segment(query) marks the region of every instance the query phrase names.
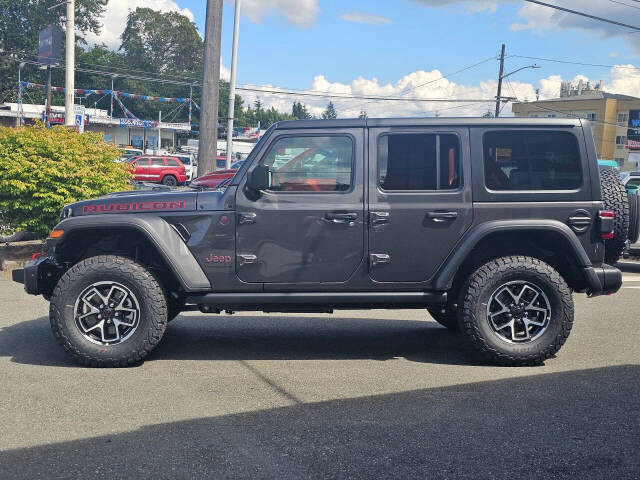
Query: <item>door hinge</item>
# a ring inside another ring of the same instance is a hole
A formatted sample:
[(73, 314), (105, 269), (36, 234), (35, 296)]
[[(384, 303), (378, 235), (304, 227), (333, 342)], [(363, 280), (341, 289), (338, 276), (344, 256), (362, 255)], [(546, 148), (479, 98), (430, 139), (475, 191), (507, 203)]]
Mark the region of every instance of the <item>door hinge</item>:
[(370, 254), (370, 264), (371, 268), (381, 264), (387, 264), (391, 262), (391, 258), (390, 255), (386, 254)]
[(369, 217), (370, 225), (373, 226), (385, 224), (389, 223), (389, 219), (390, 215), (389, 212), (385, 212), (383, 211), (381, 212), (370, 212)]
[(238, 265), (241, 266), (258, 263), (257, 262), (257, 258), (255, 255), (249, 254), (239, 254), (237, 255)]
[(255, 222), (256, 216), (257, 216), (255, 212), (242, 212), (238, 213), (238, 223), (242, 225), (243, 224), (254, 224)]

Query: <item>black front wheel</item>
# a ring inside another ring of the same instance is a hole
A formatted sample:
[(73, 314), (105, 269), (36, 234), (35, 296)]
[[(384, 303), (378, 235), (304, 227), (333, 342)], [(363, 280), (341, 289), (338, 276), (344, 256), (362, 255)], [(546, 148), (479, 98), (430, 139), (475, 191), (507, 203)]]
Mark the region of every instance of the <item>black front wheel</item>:
[(55, 287), (50, 304), (50, 322), (54, 336), (64, 349), (83, 365), (97, 367), (123, 367), (139, 362), (158, 344), (164, 333), (168, 315), (166, 297), (156, 278), (142, 266), (127, 258), (112, 256), (97, 256), (80, 261), (66, 272)]
[(561, 275), (549, 265), (538, 259), (524, 256), (509, 256), (490, 261), (475, 271), (467, 281), (462, 303), (460, 318), (463, 331), (470, 339), (476, 348), (488, 359), (499, 364), (510, 366), (538, 365), (558, 352), (569, 336), (573, 323), (574, 309), (571, 291)]

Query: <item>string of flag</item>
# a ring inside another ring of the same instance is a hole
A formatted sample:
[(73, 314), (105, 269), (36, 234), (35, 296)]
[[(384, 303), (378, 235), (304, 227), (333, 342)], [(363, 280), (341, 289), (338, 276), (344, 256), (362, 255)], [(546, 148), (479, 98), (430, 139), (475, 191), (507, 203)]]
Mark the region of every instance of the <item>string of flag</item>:
[(114, 94), (114, 98), (122, 110), (125, 115), (129, 118), (135, 120), (139, 120), (131, 111), (127, 109), (127, 108), (122, 102), (119, 97), (119, 96)]

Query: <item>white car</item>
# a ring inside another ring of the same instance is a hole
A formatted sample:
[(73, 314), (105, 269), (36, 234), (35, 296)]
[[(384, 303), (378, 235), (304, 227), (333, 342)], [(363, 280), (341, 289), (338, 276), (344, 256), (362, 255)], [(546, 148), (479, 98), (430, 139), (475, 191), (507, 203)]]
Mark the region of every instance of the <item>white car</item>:
[(174, 153), (169, 156), (178, 158), (185, 167), (185, 172), (187, 177), (187, 181), (190, 182), (197, 177), (197, 162), (196, 158), (193, 154), (189, 153)]

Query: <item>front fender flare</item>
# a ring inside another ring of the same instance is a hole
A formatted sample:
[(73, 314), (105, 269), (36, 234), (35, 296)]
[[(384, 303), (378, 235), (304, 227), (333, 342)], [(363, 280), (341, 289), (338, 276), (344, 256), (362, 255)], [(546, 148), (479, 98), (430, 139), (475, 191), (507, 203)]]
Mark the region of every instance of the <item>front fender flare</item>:
[(70, 233), (90, 229), (94, 230), (98, 229), (130, 228), (139, 232), (154, 245), (174, 274), (184, 290), (190, 292), (207, 291), (211, 290), (211, 285), (204, 272), (183, 240), (170, 224), (159, 216), (120, 214), (116, 215), (97, 215), (66, 218), (55, 227), (65, 232), (54, 244), (60, 244)]
[(501, 220), (487, 222), (479, 225), (468, 232), (456, 246), (453, 254), (449, 256), (436, 275), (433, 282), (433, 289), (437, 291), (445, 291), (451, 288), (456, 272), (471, 252), (482, 239), (497, 232), (512, 232), (543, 231), (552, 232), (567, 241), (578, 260), (578, 265), (584, 269), (592, 267), (591, 262), (582, 245), (572, 230), (564, 223), (554, 220)]

